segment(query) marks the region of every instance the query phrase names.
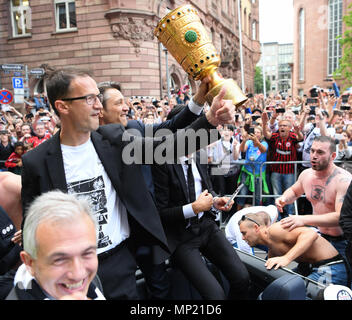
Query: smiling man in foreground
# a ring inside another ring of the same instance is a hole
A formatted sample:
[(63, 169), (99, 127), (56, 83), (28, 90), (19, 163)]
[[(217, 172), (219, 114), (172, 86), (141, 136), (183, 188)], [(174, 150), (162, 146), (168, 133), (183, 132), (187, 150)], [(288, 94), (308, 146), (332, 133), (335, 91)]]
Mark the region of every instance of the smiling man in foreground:
[(24, 250), (20, 254), (23, 264), (19, 268), (15, 277), (15, 286), (6, 300), (86, 300), (90, 299), (105, 300), (102, 294), (100, 281), (96, 276), (98, 266), (97, 249), (96, 222), (87, 201), (58, 191), (53, 191), (44, 194), (36, 199), (30, 207), (23, 231), (23, 244)]

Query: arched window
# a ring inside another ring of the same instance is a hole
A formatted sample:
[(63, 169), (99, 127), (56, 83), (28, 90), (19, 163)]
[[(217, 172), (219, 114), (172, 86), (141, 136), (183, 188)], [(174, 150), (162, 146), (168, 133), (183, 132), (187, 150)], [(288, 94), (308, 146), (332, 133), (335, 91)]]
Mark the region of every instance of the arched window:
[(329, 0), (328, 15), (328, 26), (329, 24), (328, 33), (328, 75), (331, 76), (335, 70), (339, 68), (339, 61), (342, 56), (342, 49), (337, 37), (342, 35), (343, 1), (341, 0)]
[(299, 76), (299, 80), (302, 81), (304, 80), (305, 64), (305, 14), (304, 9), (300, 9), (299, 14), (299, 24), (298, 22), (299, 30), (299, 73), (298, 71)]

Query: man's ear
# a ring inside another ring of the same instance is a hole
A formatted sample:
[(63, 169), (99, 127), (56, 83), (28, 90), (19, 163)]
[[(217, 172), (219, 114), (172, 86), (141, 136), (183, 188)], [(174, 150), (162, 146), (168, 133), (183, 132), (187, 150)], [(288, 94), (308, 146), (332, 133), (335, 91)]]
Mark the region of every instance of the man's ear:
[(33, 277), (34, 275), (34, 270), (33, 265), (34, 267), (34, 262), (35, 260), (31, 257), (30, 253), (29, 255), (26, 251), (21, 251), (20, 254), (21, 261), (24, 263), (27, 269)]
[(60, 113), (58, 114), (63, 114), (67, 113), (67, 112), (69, 108), (68, 106), (64, 101), (60, 100), (56, 100), (55, 102), (55, 106), (56, 110)]

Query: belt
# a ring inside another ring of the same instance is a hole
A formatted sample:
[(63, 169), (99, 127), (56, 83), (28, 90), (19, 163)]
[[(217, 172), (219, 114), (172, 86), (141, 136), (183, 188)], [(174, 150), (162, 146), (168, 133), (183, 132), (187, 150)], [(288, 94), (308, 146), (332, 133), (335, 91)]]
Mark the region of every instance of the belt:
[(321, 236), (325, 238), (326, 240), (331, 241), (341, 241), (346, 240), (345, 236), (343, 235), (337, 236), (333, 236), (321, 233)]
[(114, 254), (127, 245), (127, 241), (128, 239), (125, 240), (121, 242), (121, 243), (117, 245), (113, 248), (99, 254), (98, 255), (98, 260), (100, 261), (105, 259)]
[(341, 254), (339, 254), (334, 257), (329, 259), (322, 260), (315, 263), (312, 263), (311, 266), (315, 268), (319, 268), (321, 266), (327, 266), (340, 263), (344, 263), (344, 262), (343, 258)]

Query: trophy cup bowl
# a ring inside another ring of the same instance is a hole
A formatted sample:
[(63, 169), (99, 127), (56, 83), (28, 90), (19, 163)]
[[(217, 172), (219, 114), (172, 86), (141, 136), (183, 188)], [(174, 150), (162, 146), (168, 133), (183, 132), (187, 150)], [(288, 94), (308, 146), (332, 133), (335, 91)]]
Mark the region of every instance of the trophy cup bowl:
[(220, 56), (217, 52), (210, 38), (199, 17), (197, 10), (192, 5), (183, 5), (168, 13), (165, 17), (161, 19), (154, 31), (154, 34), (181, 66), (188, 76), (195, 80), (202, 80), (205, 76), (210, 76), (211, 80), (209, 85), (210, 89), (205, 98), (207, 102), (211, 105), (213, 99), (220, 91), (224, 86), (227, 90), (224, 99), (232, 101), (236, 108), (244, 103), (248, 99), (233, 79), (224, 79), (221, 74), (217, 71), (221, 61)]

